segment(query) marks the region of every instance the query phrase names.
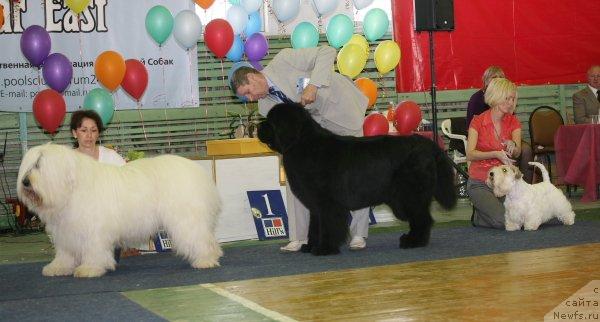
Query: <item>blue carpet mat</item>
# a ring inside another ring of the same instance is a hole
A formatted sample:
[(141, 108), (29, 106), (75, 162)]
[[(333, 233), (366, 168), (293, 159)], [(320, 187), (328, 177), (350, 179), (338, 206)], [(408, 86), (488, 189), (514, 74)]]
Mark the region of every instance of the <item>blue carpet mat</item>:
[[(48, 278), (41, 275), (42, 268), (46, 263), (34, 263), (7, 265), (0, 265), (0, 320), (9, 317), (23, 317), (28, 320), (121, 320), (133, 318), (137, 320), (154, 320), (161, 319), (124, 298), (117, 292), (220, 282), (325, 271), (454, 258), (600, 242), (600, 221), (581, 221), (572, 226), (543, 226), (537, 231), (529, 232), (525, 231), (509, 232), (498, 230), (467, 227), (433, 229), (429, 247), (405, 250), (398, 248), (398, 239), (401, 233), (380, 233), (369, 236), (367, 251), (350, 252), (345, 247), (339, 255), (320, 257), (299, 253), (279, 253), (280, 244), (269, 244), (254, 246), (225, 248), (220, 268), (204, 270), (194, 270), (183, 260), (170, 253), (166, 253), (124, 258), (116, 270), (101, 278), (91, 279), (78, 279), (71, 277), (60, 277)], [(108, 313), (101, 316), (92, 316), (88, 314), (92, 310)], [(25, 312), (38, 312), (32, 317)]]

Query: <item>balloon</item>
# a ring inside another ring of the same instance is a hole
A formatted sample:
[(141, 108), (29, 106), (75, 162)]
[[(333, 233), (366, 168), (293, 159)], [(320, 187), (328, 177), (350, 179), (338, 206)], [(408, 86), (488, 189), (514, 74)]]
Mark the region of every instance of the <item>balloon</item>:
[(3, 5), (1, 3), (0, 6), (0, 30), (4, 25), (5, 20), (4, 17), (4, 10), (5, 10)]
[(317, 16), (321, 17), (326, 15), (332, 12), (337, 8), (338, 4), (338, 0), (313, 0), (311, 1), (314, 11), (316, 12)]
[(70, 83), (72, 79), (73, 71), (73, 67), (71, 61), (67, 57), (62, 54), (58, 53), (53, 53), (46, 58), (42, 71), (43, 78), (49, 87), (61, 93), (67, 88)]
[(126, 92), (138, 101), (139, 101), (141, 97), (146, 89), (148, 82), (148, 74), (146, 69), (144, 65), (139, 61), (135, 59), (129, 59), (125, 61), (126, 69), (124, 77), (121, 84), (122, 88)]
[(105, 51), (98, 56), (94, 65), (95, 74), (99, 82), (112, 92), (120, 85), (124, 77), (126, 70), (126, 65), (121, 55), (114, 51)]
[(365, 36), (368, 41), (373, 41), (377, 40), (383, 36), (387, 31), (389, 26), (389, 22), (386, 12), (379, 8), (374, 8), (369, 10), (365, 16), (363, 24), (363, 31)]
[[(198, 5), (202, 8), (206, 10), (207, 9), (213, 4), (215, 0), (194, 0), (197, 5)], [(235, 4), (237, 3), (233, 3), (233, 1), (230, 3)], [(238, 3), (240, 2), (238, 1), (237, 1)]]
[(354, 5), (357, 10), (360, 10), (372, 4), (373, 2), (373, 0), (352, 0)]
[(64, 0), (64, 4), (76, 14), (78, 15), (85, 9), (86, 9), (90, 1), (91, 0)]
[(394, 126), (397, 130), (399, 134), (403, 135), (407, 135), (411, 134), (415, 130), (416, 130), (421, 121), (422, 117), (422, 113), (420, 107), (415, 102), (411, 101), (401, 101), (398, 105), (395, 111), (395, 115)]
[(32, 109), (35, 118), (42, 127), (42, 128), (52, 134), (56, 132), (57, 128), (62, 124), (66, 113), (66, 105), (63, 96), (59, 93), (52, 89), (46, 89), (37, 93), (33, 101), (33, 105)]
[(342, 47), (337, 56), (337, 63), (338, 69), (340, 73), (349, 77), (352, 78), (356, 77), (363, 69), (366, 64), (367, 56), (360, 46), (352, 44)]
[(273, 0), (272, 4), (272, 8), (275, 15), (278, 20), (282, 23), (292, 20), (298, 15), (300, 6), (300, 0)]
[(223, 58), (227, 53), (231, 47), (233, 43), (233, 36), (234, 38), (233, 30), (231, 26), (227, 21), (223, 19), (218, 18), (210, 21), (206, 26), (204, 33), (204, 39), (207, 47), (214, 53), (217, 58)]
[(235, 35), (233, 43), (229, 51), (227, 52), (226, 57), (230, 60), (234, 62), (237, 62), (241, 60), (243, 56), (244, 50), (244, 44), (239, 35)]
[(202, 34), (202, 24), (199, 18), (194, 11), (188, 10), (183, 10), (177, 14), (174, 20), (174, 25), (173, 34), (177, 42), (183, 47), (187, 50), (195, 46), (200, 38)]
[(362, 48), (363, 48), (367, 56), (368, 56), (370, 48), (368, 43), (366, 39), (362, 35), (358, 34), (354, 34), (347, 43), (348, 44), (354, 44), (358, 45)]
[(262, 59), (267, 53), (268, 49), (268, 43), (266, 39), (262, 33), (256, 33), (251, 36), (247, 38), (244, 46), (246, 55), (250, 61), (258, 61)]
[(230, 7), (227, 11), (227, 20), (233, 29), (234, 35), (238, 35), (244, 31), (247, 25), (249, 18), (248, 12), (242, 7), (238, 5), (235, 5)]
[(375, 112), (368, 115), (365, 119), (363, 123), (363, 135), (368, 136), (387, 135), (389, 131), (389, 123), (386, 118), (386, 117), (381, 114), (377, 112)]
[(294, 29), (291, 36), (291, 43), (293, 48), (310, 48), (317, 47), (319, 40), (319, 34), (317, 28), (312, 24), (308, 22), (300, 22)]
[(368, 78), (359, 78), (354, 81), (355, 85), (359, 88), (364, 95), (369, 99), (368, 106), (371, 107), (376, 103), (377, 97), (377, 86), (375, 82)]
[(395, 68), (398, 64), (401, 56), (400, 49), (396, 42), (391, 40), (387, 40), (382, 42), (376, 47), (374, 55), (374, 61), (377, 68), (380, 74), (384, 74), (390, 71)]
[(329, 44), (333, 47), (337, 49), (341, 47), (347, 43), (351, 39), (354, 28), (354, 24), (352, 20), (346, 15), (342, 14), (338, 14), (332, 17), (327, 26), (326, 34)]
[(250, 61), (251, 66), (257, 70), (260, 71), (264, 68), (260, 62), (258, 61)]
[(247, 11), (245, 12), (251, 13), (255, 12), (259, 10), (262, 4), (262, 0), (241, 0), (241, 6)]
[(21, 50), (24, 55), (31, 64), (36, 67), (40, 67), (50, 52), (51, 46), (51, 41), (49, 33), (42, 27), (38, 25), (32, 25), (23, 32), (20, 39), (20, 44)]
[(262, 28), (262, 21), (261, 19), (260, 12), (257, 11), (252, 13), (249, 16), (248, 22), (244, 31), (244, 34), (247, 38), (255, 33), (260, 32)]
[(146, 29), (150, 35), (160, 46), (164, 43), (171, 33), (173, 29), (174, 21), (173, 17), (170, 11), (165, 7), (161, 5), (158, 5), (151, 8), (146, 15), (145, 24)]
[[(253, 67), (252, 65), (247, 62), (238, 62), (233, 64), (228, 73), (229, 86), (233, 91), (233, 87), (231, 84), (233, 74), (238, 68), (243, 67)], [(249, 100), (244, 96), (240, 96), (236, 94), (238, 93), (233, 93), (243, 102), (247, 102)]]
[(95, 88), (90, 91), (85, 97), (83, 105), (83, 109), (95, 111), (100, 117), (105, 128), (112, 118), (114, 113), (114, 102), (112, 96), (109, 92), (102, 88)]

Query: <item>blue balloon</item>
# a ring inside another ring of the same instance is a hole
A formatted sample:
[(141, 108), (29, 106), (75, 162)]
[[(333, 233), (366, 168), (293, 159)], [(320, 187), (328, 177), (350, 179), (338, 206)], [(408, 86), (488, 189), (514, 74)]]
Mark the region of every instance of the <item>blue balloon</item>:
[[(231, 80), (234, 72), (239, 68), (243, 66), (248, 67), (255, 68), (249, 63), (244, 61), (242, 62), (237, 62), (233, 64), (228, 73), (228, 78), (230, 87), (230, 89), (231, 87), (233, 92), (233, 88), (231, 84)], [(237, 95), (237, 93), (233, 93), (244, 103), (248, 101), (247, 97)]]
[(234, 38), (233, 43), (230, 49), (226, 55), (227, 56), (225, 57), (234, 62), (237, 62), (241, 60), (243, 56), (244, 50), (244, 44), (239, 35), (235, 35)]
[(250, 14), (248, 22), (244, 31), (244, 36), (249, 37), (253, 34), (261, 31), (262, 27), (262, 23), (259, 11), (257, 11)]

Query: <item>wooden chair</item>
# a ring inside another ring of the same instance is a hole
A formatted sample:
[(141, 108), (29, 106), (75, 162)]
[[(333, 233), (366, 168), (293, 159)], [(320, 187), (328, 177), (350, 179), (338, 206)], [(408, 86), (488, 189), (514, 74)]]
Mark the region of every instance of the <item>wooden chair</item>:
[[(551, 163), (551, 155), (555, 154), (554, 143), (554, 136), (559, 127), (565, 123), (559, 111), (549, 106), (540, 106), (531, 113), (529, 117), (529, 129), (531, 141), (531, 145), (533, 154), (533, 160), (537, 161), (538, 157), (543, 157), (546, 162), (549, 175), (552, 180)], [(537, 171), (534, 171), (533, 180), (534, 183)]]

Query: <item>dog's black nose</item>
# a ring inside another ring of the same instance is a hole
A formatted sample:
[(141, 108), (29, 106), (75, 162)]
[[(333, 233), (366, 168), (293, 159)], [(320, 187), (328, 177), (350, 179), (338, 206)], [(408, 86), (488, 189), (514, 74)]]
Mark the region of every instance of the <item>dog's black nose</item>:
[(489, 174), (490, 177), (493, 177), (494, 175), (493, 171), (492, 173), (491, 171)]
[(26, 177), (22, 180), (22, 184), (26, 187), (29, 187), (30, 185), (30, 179), (29, 181), (28, 177)]

